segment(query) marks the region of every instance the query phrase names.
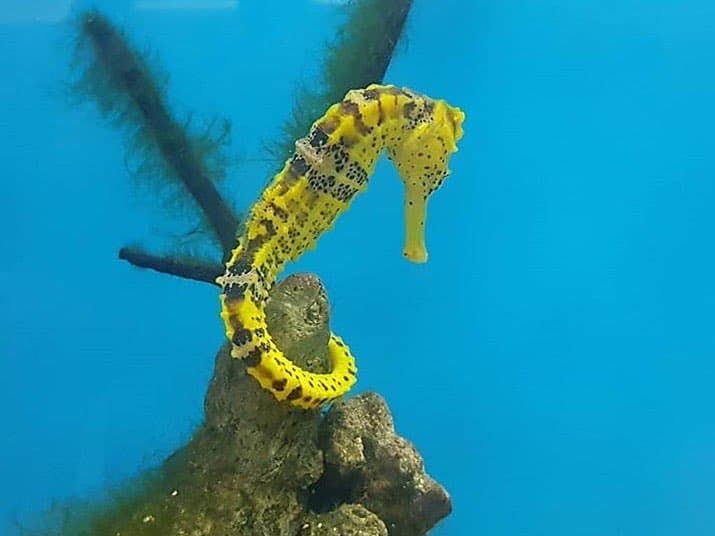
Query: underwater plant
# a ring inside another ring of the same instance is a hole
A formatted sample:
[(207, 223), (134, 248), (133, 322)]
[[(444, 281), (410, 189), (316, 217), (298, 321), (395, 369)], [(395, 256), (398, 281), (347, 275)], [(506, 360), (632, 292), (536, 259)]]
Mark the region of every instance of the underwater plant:
[[(213, 120), (199, 134), (189, 133), (188, 125), (179, 121), (170, 110), (165, 97), (167, 76), (159, 74), (159, 68), (150, 65), (149, 59), (131, 47), (124, 33), (100, 12), (93, 10), (80, 14), (76, 61), (87, 64), (74, 87), (75, 91), (94, 100), (102, 114), (129, 132), (130, 142), (129, 155), (139, 159), (140, 163), (134, 171), (134, 176), (142, 183), (151, 183), (173, 190), (172, 198), (192, 200), (223, 251), (232, 246), (239, 220), (229, 203), (218, 191), (216, 184), (225, 177), (227, 160), (223, 151), (230, 140), (230, 122)], [(179, 206), (183, 213), (194, 213)], [(124, 255), (131, 255), (131, 251), (124, 251)]]
[(336, 30), (334, 39), (326, 44), (322, 66), (317, 83), (313, 79), (310, 86), (303, 85), (298, 89), (296, 102), (290, 118), (283, 124), (283, 138), (266, 148), (274, 156), (277, 168), (281, 168), (285, 162), (293, 153), (295, 141), (308, 132), (312, 124), (332, 104), (340, 101), (349, 90), (382, 82), (397, 46), (404, 39), (403, 31), (413, 0), (363, 0), (347, 2), (345, 6), (345, 23)]

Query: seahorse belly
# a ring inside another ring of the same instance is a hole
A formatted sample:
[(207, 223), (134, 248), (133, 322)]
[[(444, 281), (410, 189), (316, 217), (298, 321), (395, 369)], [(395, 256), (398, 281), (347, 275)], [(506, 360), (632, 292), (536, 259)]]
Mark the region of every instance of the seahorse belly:
[(295, 365), (278, 348), (268, 332), (264, 309), (270, 290), (287, 262), (293, 261), (305, 251), (314, 247), (319, 236), (331, 227), (338, 216), (347, 209), (356, 194), (365, 190), (379, 156), (385, 148), (405, 185), (405, 213), (406, 231), (404, 256), (415, 262), (425, 262), (427, 255), (424, 240), (427, 200), (449, 174), (447, 162), (462, 134), (463, 112), (441, 100), (434, 100), (407, 89), (372, 84), (366, 89), (349, 91), (342, 102), (333, 105), (312, 127), (308, 136), (297, 141), (295, 152), (252, 207), (244, 231), (226, 266), (226, 273), (216, 280), (222, 286), (221, 302), (226, 334), (232, 344), (232, 357), (246, 360), (247, 372), (276, 398), (304, 408), (315, 408), (344, 395), (356, 381), (355, 361), (348, 348), (338, 336), (332, 335), (328, 345), (332, 368), (328, 374), (311, 373)]

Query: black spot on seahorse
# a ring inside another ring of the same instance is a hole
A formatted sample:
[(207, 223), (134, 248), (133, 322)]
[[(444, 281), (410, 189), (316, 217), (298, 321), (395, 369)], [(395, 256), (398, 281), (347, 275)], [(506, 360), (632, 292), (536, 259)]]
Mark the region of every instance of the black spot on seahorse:
[(292, 160), (290, 166), (293, 170), (298, 176), (302, 176), (306, 174), (310, 168), (309, 164), (305, 160), (301, 155), (295, 155)]
[(300, 398), (302, 395), (302, 388), (303, 387), (299, 386), (290, 391), (286, 398), (288, 400), (294, 400)]
[(274, 380), (272, 383), (272, 387), (277, 391), (283, 391), (285, 388), (287, 383), (287, 379), (284, 378), (279, 380)]
[(309, 143), (312, 147), (317, 148), (324, 146), (328, 141), (328, 136), (323, 130), (319, 128), (315, 128), (311, 136), (310, 135)]
[(248, 285), (245, 283), (241, 283), (229, 282), (224, 286), (223, 293), (229, 301), (239, 299), (245, 296)]
[(253, 348), (247, 355), (244, 359), (244, 361), (247, 367), (254, 368), (260, 364), (262, 357), (262, 352), (257, 348)]
[(239, 328), (235, 330), (231, 340), (232, 343), (237, 346), (242, 346), (250, 342), (252, 335), (251, 331), (244, 328)]

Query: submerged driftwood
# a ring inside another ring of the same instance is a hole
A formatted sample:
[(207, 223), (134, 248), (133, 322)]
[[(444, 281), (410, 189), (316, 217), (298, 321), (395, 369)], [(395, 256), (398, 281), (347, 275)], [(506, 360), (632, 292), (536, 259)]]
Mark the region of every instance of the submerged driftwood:
[[(155, 481), (136, 497), (89, 519), (84, 528), (91, 535), (294, 536), (388, 536), (422, 535), (451, 511), (451, 501), (445, 490), (425, 473), (422, 459), (412, 444), (396, 434), (386, 403), (375, 393), (366, 393), (334, 404), (326, 413), (299, 410), (278, 403), (245, 372), (244, 362), (230, 358), (228, 344), (219, 351), (215, 363), (215, 370), (205, 398), (205, 422), (190, 442), (163, 464)], [(301, 366), (314, 370), (326, 370), (328, 363), (327, 351), (329, 308), (325, 291), (317, 277), (307, 274), (289, 276), (275, 288), (267, 309), (271, 333), (287, 355)]]

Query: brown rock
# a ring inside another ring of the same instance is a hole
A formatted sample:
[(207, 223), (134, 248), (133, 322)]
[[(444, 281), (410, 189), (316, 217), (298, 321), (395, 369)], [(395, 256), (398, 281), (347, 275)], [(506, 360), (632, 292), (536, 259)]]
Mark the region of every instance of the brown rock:
[(316, 495), (337, 497), (346, 502), (359, 503), (378, 515), (385, 523), (391, 536), (409, 536), (423, 534), (452, 511), (451, 500), (445, 489), (425, 473), (423, 460), (412, 444), (395, 433), (392, 417), (383, 399), (375, 393), (365, 393), (356, 397), (337, 403), (326, 417), (321, 432), (321, 446), (325, 452), (326, 470), (316, 489)]

